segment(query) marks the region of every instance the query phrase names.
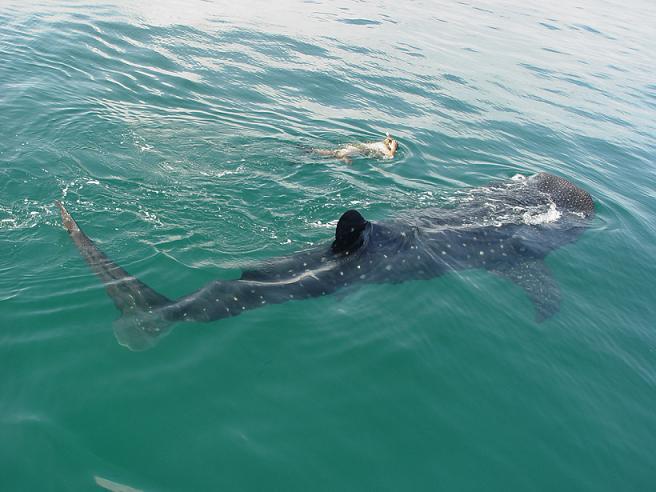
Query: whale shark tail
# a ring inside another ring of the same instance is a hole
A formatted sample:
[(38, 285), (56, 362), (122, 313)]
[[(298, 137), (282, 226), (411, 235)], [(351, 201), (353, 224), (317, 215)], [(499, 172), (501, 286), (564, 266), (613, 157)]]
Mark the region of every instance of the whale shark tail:
[(135, 351), (144, 350), (154, 345), (162, 335), (170, 331), (171, 324), (176, 320), (167, 319), (164, 308), (172, 303), (170, 299), (157, 292), (127, 272), (107, 257), (81, 229), (60, 201), (54, 201), (61, 212), (63, 224), (80, 253), (92, 270), (102, 281), (109, 296), (122, 314), (120, 318), (114, 324), (115, 335), (119, 343)]

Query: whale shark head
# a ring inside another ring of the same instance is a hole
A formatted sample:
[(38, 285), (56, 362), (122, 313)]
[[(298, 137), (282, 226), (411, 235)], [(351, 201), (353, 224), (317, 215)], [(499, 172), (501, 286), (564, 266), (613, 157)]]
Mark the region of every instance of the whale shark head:
[(582, 213), (586, 217), (590, 217), (594, 215), (594, 203), (589, 193), (561, 177), (545, 173), (539, 173), (532, 178), (536, 181), (538, 190), (549, 195), (558, 208), (574, 212)]
[(360, 248), (364, 241), (365, 233), (370, 224), (357, 210), (349, 210), (340, 217), (337, 225), (335, 235), (335, 239), (331, 247), (333, 253), (344, 254), (348, 254)]

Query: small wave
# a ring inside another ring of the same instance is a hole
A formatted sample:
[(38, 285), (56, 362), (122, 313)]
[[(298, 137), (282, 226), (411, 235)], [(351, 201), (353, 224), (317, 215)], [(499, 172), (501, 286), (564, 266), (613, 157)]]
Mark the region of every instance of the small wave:
[(47, 219), (54, 216), (53, 208), (48, 205), (34, 200), (26, 199), (9, 207), (0, 206), (0, 230), (13, 230), (30, 229), (35, 227), (42, 223), (48, 223)]

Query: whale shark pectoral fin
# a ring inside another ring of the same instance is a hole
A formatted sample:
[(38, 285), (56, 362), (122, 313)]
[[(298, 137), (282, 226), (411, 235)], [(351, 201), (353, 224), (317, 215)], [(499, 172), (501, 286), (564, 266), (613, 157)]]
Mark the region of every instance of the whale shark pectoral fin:
[(561, 298), (560, 289), (550, 270), (543, 260), (539, 259), (533, 260), (526, 260), (516, 264), (498, 266), (489, 270), (493, 273), (514, 283), (522, 288), (531, 300), (535, 308), (536, 315), (536, 319), (539, 323), (548, 319), (558, 312)]

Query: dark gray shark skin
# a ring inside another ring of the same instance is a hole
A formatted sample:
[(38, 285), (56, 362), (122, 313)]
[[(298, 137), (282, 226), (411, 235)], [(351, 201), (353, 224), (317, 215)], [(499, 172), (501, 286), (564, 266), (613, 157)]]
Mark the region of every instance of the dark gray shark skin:
[[(274, 304), (332, 294), (346, 287), (368, 283), (393, 283), (437, 277), (453, 271), (468, 269), (484, 269), (521, 286), (535, 306), (537, 320), (542, 321), (554, 315), (559, 309), (561, 291), (543, 260), (548, 253), (575, 240), (584, 231), (594, 214), (594, 204), (590, 194), (562, 178), (541, 172), (531, 177), (504, 181), (470, 191), (457, 206), (411, 211), (391, 221), (367, 222), (355, 211), (346, 212), (338, 224), (336, 241), (286, 257), (273, 259), (243, 270), (240, 279), (215, 281), (188, 295), (173, 301), (158, 293), (115, 264), (86, 236), (60, 202), (56, 202), (62, 213), (63, 223), (80, 252), (91, 268), (102, 280), (110, 297), (122, 314), (115, 324), (115, 333), (119, 343), (133, 350), (141, 350), (151, 347), (168, 331), (173, 323), (184, 321), (207, 322), (238, 315), (248, 310)], [(361, 220), (360, 227), (348, 227), (347, 217)]]

